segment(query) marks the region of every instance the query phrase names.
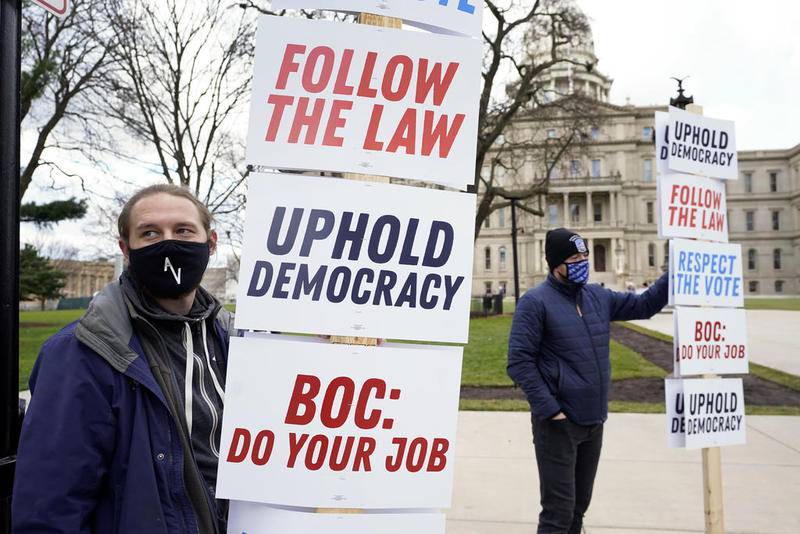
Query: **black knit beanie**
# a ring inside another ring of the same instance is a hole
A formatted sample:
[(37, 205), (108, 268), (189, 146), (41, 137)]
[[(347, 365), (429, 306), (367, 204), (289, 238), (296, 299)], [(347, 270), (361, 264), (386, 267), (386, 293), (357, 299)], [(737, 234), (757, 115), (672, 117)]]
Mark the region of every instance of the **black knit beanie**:
[(564, 228), (557, 228), (547, 232), (545, 244), (545, 254), (548, 267), (551, 272), (567, 259), (576, 254), (588, 252), (584, 240), (576, 233)]

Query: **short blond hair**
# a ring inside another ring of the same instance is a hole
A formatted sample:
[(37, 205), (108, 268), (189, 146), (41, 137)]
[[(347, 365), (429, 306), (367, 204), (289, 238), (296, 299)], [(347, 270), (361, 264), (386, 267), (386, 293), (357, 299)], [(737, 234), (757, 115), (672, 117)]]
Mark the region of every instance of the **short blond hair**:
[(162, 193), (186, 199), (192, 202), (198, 210), (202, 224), (208, 236), (210, 236), (213, 216), (207, 206), (198, 200), (194, 194), (187, 188), (173, 184), (154, 184), (138, 191), (126, 202), (121, 211), (117, 221), (119, 236), (120, 239), (127, 243), (129, 242), (130, 232), (130, 219), (132, 210), (137, 202), (147, 197)]

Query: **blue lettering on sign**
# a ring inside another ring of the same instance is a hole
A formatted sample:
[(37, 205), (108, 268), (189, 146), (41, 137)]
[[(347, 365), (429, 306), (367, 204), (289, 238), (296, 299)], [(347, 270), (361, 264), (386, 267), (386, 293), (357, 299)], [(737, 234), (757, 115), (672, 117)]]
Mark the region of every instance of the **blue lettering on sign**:
[[(474, 14), (475, 10), (475, 5), (470, 4), (470, 0), (458, 0), (458, 10), (464, 12), (468, 14)], [(449, 4), (449, 0), (439, 0), (438, 4), (442, 6), (446, 6)]]
[(674, 294), (693, 295), (703, 295), (719, 297), (739, 297), (742, 293), (742, 277), (734, 275), (739, 259), (737, 255), (705, 252), (697, 252), (682, 250), (677, 253), (676, 272), (673, 277)]

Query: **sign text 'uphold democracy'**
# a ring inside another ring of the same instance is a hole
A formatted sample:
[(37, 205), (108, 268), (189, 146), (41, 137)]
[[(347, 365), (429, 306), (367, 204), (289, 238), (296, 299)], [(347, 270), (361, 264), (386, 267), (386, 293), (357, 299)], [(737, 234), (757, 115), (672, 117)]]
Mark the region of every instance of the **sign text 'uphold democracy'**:
[(448, 507), (451, 499), (455, 432), (462, 353), (461, 347), (388, 346), (376, 347), (338, 345), (257, 337), (232, 338), (227, 379), (226, 405), (219, 464), (218, 497), (292, 506), (324, 507), (345, 505), (359, 508)]
[(470, 194), (316, 177), (277, 175), (254, 175), (250, 180), (236, 319), (236, 328), (325, 334), (457, 342), (467, 342), (472, 266), (472, 230), (475, 198)]
[(478, 98), (480, 85), (481, 45), (477, 40), (366, 26), (262, 16), (259, 24), (247, 151), (247, 163), (282, 169), (310, 169), (386, 175), (435, 182), (461, 188), (473, 181), (477, 131)]
[(710, 118), (688, 112), (678, 108), (669, 107), (669, 120), (665, 133), (667, 137), (668, 167), (673, 172), (684, 172), (721, 179), (738, 179), (738, 167), (734, 123), (730, 121)]

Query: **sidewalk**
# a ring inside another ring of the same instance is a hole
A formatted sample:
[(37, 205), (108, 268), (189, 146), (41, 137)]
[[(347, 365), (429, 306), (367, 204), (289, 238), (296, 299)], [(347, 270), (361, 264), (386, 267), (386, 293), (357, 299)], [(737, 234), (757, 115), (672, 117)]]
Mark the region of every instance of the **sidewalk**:
[[(746, 310), (748, 342), (751, 361), (800, 376), (800, 337), (796, 334), (800, 326), (800, 312), (794, 311), (768, 310)], [(673, 320), (671, 312), (657, 314), (649, 320), (629, 321), (633, 323), (669, 335), (673, 335)]]
[[(585, 521), (587, 534), (623, 534), (702, 533), (704, 527), (701, 452), (666, 448), (663, 414), (611, 414), (605, 428), (604, 449), (596, 481), (593, 501)], [(488, 412), (460, 412), (459, 419), (454, 497), (452, 509), (448, 511), (447, 534), (535, 534), (539, 495), (528, 413)], [(800, 417), (747, 416), (748, 445), (723, 448), (722, 454), (726, 534), (796, 534), (800, 528)]]

